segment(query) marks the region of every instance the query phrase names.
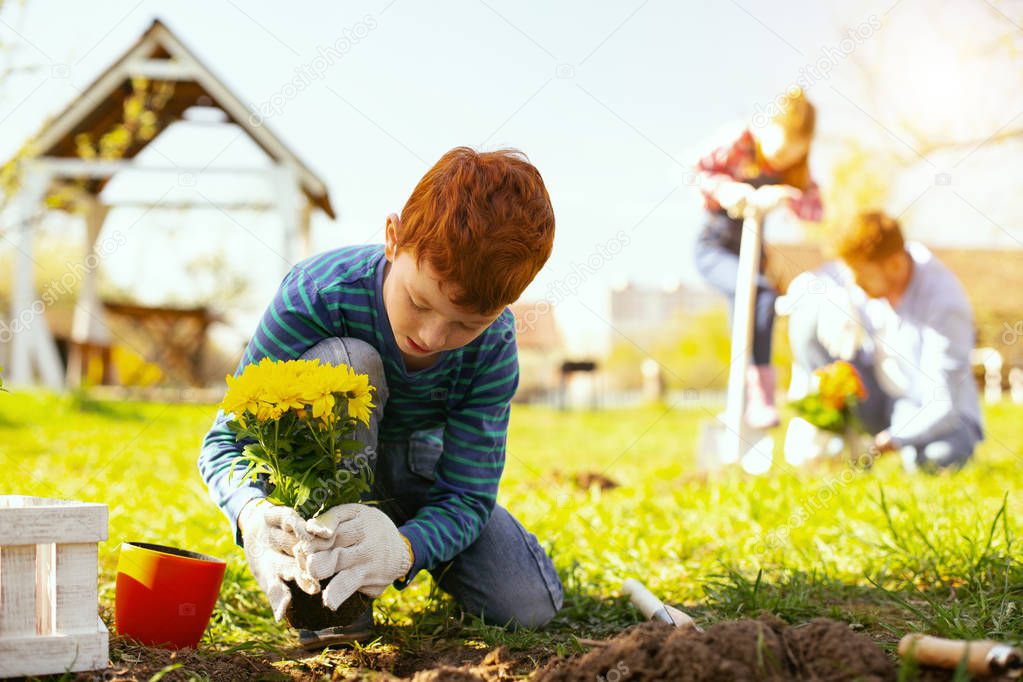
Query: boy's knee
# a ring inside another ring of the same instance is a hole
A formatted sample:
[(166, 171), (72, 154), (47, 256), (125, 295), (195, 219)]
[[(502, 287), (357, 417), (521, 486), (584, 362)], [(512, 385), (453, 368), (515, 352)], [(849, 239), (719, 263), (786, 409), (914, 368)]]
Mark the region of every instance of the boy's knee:
[(374, 395), (378, 406), (382, 406), (388, 396), (388, 390), (382, 360), (376, 349), (365, 341), (349, 337), (331, 337), (318, 343), (303, 353), (301, 359), (307, 360), (318, 359), (322, 362), (334, 365), (344, 364), (361, 374), (367, 374), (371, 386), (375, 387)]
[(537, 629), (545, 626), (555, 617), (564, 602), (560, 588), (553, 596), (545, 585), (536, 585), (534, 589), (523, 592), (519, 591), (515, 594), (504, 595), (493, 598), (482, 614), (485, 622), (494, 625), (507, 627), (511, 629)]
[(908, 471), (915, 471), (921, 469), (932, 471), (946, 469), (954, 469), (962, 467), (972, 457), (975, 447), (975, 442), (969, 438), (955, 434), (951, 437), (937, 440), (918, 447), (912, 446), (905, 446), (901, 452), (904, 468)]

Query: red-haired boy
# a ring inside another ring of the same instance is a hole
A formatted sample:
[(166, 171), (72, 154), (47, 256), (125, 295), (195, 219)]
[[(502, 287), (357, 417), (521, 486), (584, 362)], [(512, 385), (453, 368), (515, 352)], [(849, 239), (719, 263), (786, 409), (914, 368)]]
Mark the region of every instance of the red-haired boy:
[[(279, 620), (291, 599), (284, 581), (303, 571), (308, 592), (317, 591), (316, 580), (331, 578), (321, 597), (333, 609), (358, 590), (374, 598), (391, 584), (403, 589), (423, 568), (468, 611), (494, 624), (530, 627), (544, 626), (562, 606), (562, 585), (551, 561), (534, 536), (495, 501), (504, 462), (511, 399), (519, 381), (514, 319), (506, 306), (516, 300), (550, 256), (556, 224), (549, 197), (538, 170), (516, 151), (477, 152), (461, 146), (446, 153), (418, 184), (399, 215), (387, 216), (385, 244), (338, 248), (302, 261), (287, 275), (247, 347), (238, 370), (267, 356), (275, 359), (312, 358), (349, 365), (368, 375), (377, 392), (370, 427), (360, 437), (374, 452), (374, 505), (341, 505), (306, 523), (292, 511), (255, 502), (268, 492), (257, 482), (241, 482), (229, 476), (240, 447), (226, 426), (228, 415), (219, 414), (204, 442), (198, 466), (214, 500), (229, 519), (253, 572)], [(309, 648), (368, 635), (372, 622), (372, 611), (352, 626), (299, 634)]]

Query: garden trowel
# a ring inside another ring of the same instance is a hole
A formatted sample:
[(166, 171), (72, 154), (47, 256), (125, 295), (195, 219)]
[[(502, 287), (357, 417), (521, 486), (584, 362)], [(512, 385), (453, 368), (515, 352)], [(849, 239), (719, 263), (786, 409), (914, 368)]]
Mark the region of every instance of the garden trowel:
[(628, 579), (623, 584), (622, 589), (625, 594), (629, 595), (631, 603), (649, 620), (658, 620), (682, 629), (691, 628), (697, 631), (703, 631), (690, 616), (682, 611), (662, 602), (640, 582), (634, 579)]

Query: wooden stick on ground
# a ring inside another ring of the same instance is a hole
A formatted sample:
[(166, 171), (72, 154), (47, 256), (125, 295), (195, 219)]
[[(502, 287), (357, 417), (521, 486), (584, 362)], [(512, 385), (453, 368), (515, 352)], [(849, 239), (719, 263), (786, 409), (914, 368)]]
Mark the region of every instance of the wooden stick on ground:
[(966, 669), (970, 674), (985, 677), (1000, 675), (1015, 678), (1023, 677), (1023, 652), (1007, 644), (988, 640), (950, 640), (912, 632), (903, 637), (899, 644), (898, 651), (900, 656), (911, 658), (920, 664), (945, 669), (956, 669), (962, 660), (966, 659)]
[(648, 619), (661, 621), (682, 629), (691, 628), (697, 631), (703, 631), (690, 616), (682, 611), (662, 602), (654, 595), (640, 582), (634, 579), (629, 579), (624, 582), (622, 590), (630, 596), (630, 602)]
[(599, 640), (584, 638), (576, 638), (579, 644), (583, 646), (596, 647), (603, 647), (607, 646), (611, 643), (610, 640)]

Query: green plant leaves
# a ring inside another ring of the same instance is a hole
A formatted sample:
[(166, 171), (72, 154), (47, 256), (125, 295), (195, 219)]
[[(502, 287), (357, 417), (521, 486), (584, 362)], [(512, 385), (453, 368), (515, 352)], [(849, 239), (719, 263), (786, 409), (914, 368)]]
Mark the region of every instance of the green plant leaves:
[(236, 461), (245, 463), (244, 478), (253, 480), (264, 473), (273, 488), (267, 498), (272, 502), (293, 508), (306, 519), (339, 504), (358, 502), (365, 493), (369, 492), (372, 475), (368, 461), (355, 460), (354, 454), (363, 452), (367, 444), (352, 438), (357, 422), (347, 416), (347, 402), (339, 399), (334, 409), (335, 418), (329, 425), (310, 417), (301, 418), (293, 412), (284, 413), (278, 420), (260, 422), (254, 419), (244, 422), (236, 419), (227, 423), (239, 442), (247, 441)]
[(790, 402), (790, 405), (798, 415), (818, 428), (840, 434), (845, 433), (847, 428), (851, 423), (852, 404), (849, 403), (841, 410), (828, 406), (819, 394), (813, 393), (795, 401)]

